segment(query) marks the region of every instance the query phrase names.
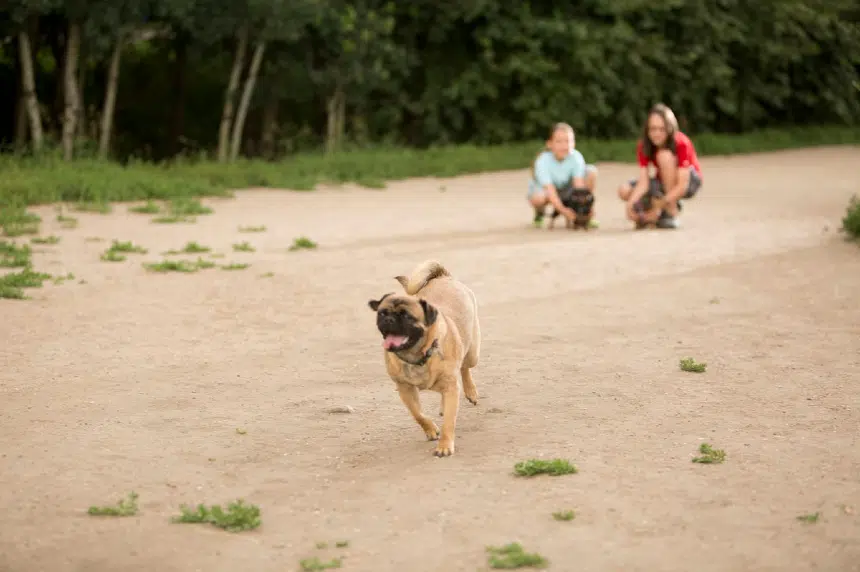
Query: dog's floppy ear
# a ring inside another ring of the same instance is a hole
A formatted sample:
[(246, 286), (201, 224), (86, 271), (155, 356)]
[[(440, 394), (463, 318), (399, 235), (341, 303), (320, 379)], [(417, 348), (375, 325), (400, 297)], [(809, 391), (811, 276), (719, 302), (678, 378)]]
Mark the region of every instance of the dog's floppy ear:
[(407, 288), (408, 284), (408, 278), (405, 276), (399, 275), (395, 277), (395, 281), (396, 279), (404, 289), (404, 290)]
[(424, 312), (425, 318), (425, 324), (429, 326), (433, 325), (437, 319), (438, 313), (437, 309), (425, 300), (421, 298), (420, 304)]
[(372, 300), (372, 299), (368, 301), (368, 305), (374, 312), (378, 311), (379, 306), (385, 298), (392, 294), (390, 293), (386, 293), (386, 294), (382, 296), (379, 300)]

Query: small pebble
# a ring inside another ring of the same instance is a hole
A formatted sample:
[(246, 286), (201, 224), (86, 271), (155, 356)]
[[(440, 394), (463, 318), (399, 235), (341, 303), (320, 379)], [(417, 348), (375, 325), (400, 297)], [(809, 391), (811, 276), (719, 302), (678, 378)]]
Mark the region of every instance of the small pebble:
[(327, 412), (331, 414), (343, 414), (354, 413), (355, 409), (351, 406), (347, 405), (345, 406), (337, 406), (329, 408)]

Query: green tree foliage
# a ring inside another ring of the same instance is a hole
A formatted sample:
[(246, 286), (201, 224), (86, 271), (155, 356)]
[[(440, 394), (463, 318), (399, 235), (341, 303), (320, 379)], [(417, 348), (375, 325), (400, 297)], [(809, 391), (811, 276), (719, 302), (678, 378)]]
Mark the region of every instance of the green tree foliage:
[[(274, 156), (309, 147), (333, 150), (349, 145), (403, 144), (421, 147), (449, 143), (501, 143), (544, 137), (551, 123), (567, 120), (586, 138), (637, 135), (648, 106), (661, 100), (673, 107), (688, 132), (743, 132), (762, 127), (835, 123), (860, 125), (860, 0), (604, 0), (504, 2), (495, 0), (136, 0), (8, 0), (0, 14), (0, 142), (22, 144), (35, 117), (23, 104), (20, 31), (29, 33), (38, 104), (47, 140), (58, 141), (69, 109), (64, 102), (64, 57), (70, 19), (82, 28), (79, 62), (80, 126), (76, 127), (77, 148), (99, 140), (105, 125), (115, 134), (100, 145), (117, 157), (167, 158), (178, 153), (216, 152), (220, 143), (223, 157), (234, 154)], [(111, 77), (119, 78), (114, 90), (109, 89)]]

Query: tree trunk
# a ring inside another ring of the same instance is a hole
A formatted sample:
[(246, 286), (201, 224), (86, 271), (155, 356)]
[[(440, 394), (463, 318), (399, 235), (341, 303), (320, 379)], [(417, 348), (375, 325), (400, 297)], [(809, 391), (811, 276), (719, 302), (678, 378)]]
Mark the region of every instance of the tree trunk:
[(247, 50), (249, 28), (245, 24), (238, 33), (236, 51), (229, 81), (226, 92), (219, 131), (219, 135), (217, 155), (219, 162), (226, 162), (228, 155), (228, 145), (230, 141), (230, 129), (233, 121), (234, 103)]
[(339, 149), (344, 130), (345, 116), (345, 95), (341, 86), (339, 84), (332, 95), (327, 102), (327, 121), (326, 152), (331, 153)]
[(107, 158), (110, 146), (110, 138), (112, 134), (112, 127), (115, 110), (116, 97), (118, 90), (118, 83), (122, 51), (124, 43), (124, 36), (121, 34), (117, 37), (110, 62), (104, 102), (102, 112), (99, 142), (99, 155), (102, 159)]
[(250, 104), (252, 93), (262, 61), (266, 45), (264, 41), (258, 41), (256, 44), (248, 75), (246, 79), (239, 108), (235, 120), (232, 132), (232, 142), (230, 152), (230, 159), (234, 161), (237, 157), (240, 149), (244, 124)]
[(62, 143), (65, 160), (71, 160), (73, 156), (75, 131), (78, 115), (77, 66), (79, 53), (81, 29), (79, 23), (70, 20), (68, 31), (64, 70), (64, 80), (65, 104), (62, 133)]
[(170, 139), (168, 143), (168, 154), (173, 157), (181, 151), (185, 119), (185, 108), (187, 81), (187, 67), (190, 38), (187, 32), (181, 30), (174, 41), (175, 59), (173, 63), (173, 111), (171, 120)]
[(79, 141), (88, 138), (87, 127), (86, 105), (85, 98), (85, 90), (87, 66), (87, 45), (82, 36), (79, 45), (79, 52), (77, 77), (76, 81), (77, 101), (76, 135)]
[(30, 132), (34, 151), (41, 150), (43, 143), (43, 135), (41, 119), (39, 112), (39, 104), (35, 88), (33, 61), (29, 36), (27, 30), (22, 30), (19, 34), (19, 46), (21, 63), (22, 75), (23, 96), (25, 100), (30, 122)]
[(278, 115), (280, 99), (276, 96), (272, 94), (267, 100), (262, 113), (261, 140), (261, 153), (268, 159), (272, 159), (275, 154), (275, 140), (278, 130)]

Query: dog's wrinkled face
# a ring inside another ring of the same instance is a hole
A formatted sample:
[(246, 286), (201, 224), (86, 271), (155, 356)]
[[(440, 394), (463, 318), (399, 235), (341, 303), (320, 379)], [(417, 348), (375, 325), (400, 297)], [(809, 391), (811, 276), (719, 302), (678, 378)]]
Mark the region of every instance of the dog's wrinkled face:
[(437, 316), (437, 310), (423, 299), (389, 293), (378, 300), (370, 300), (367, 305), (377, 313), (377, 327), (383, 337), (383, 349), (394, 352), (407, 350), (413, 347), (423, 339), (427, 330), (435, 323)]

